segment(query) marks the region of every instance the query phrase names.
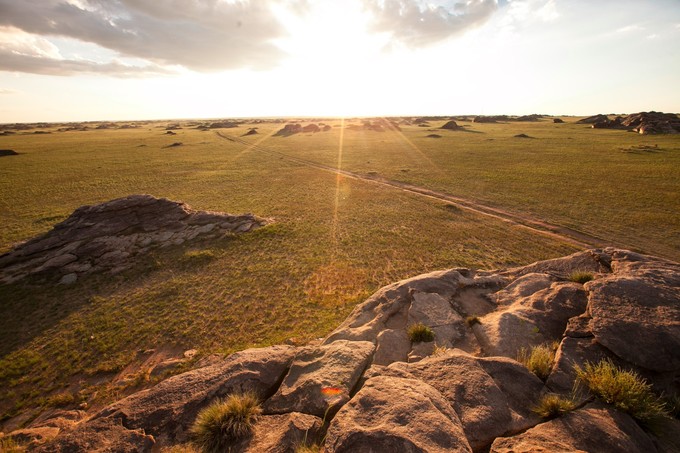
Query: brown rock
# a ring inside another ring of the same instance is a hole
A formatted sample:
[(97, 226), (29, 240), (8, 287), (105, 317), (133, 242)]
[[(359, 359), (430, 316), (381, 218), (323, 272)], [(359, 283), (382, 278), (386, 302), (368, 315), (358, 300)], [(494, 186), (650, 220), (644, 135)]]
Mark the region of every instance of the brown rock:
[(320, 418), (311, 415), (295, 412), (279, 415), (269, 415), (261, 416), (255, 425), (253, 435), (245, 439), (233, 447), (233, 451), (259, 453), (263, 452), (272, 453), (293, 453), (302, 445), (311, 445), (321, 440), (321, 432), (323, 423)]
[(451, 347), (465, 336), (466, 331), (463, 319), (456, 311), (448, 300), (435, 293), (428, 293), (416, 291), (413, 292), (411, 305), (408, 312), (408, 318), (407, 325), (421, 323), (432, 329), (435, 335), (435, 341), (438, 346)]
[[(478, 449), (489, 444), (497, 437), (509, 433), (513, 433), (534, 425), (541, 420), (528, 409), (537, 401), (544, 384), (526, 369), (512, 360), (495, 358), (483, 362), (472, 356), (451, 351), (447, 354), (435, 357), (430, 357), (419, 362), (410, 364), (394, 363), (382, 372), (390, 375), (396, 371), (398, 376), (408, 376), (426, 382), (444, 395), (460, 418), (466, 436), (472, 449)], [(514, 379), (514, 383), (503, 383), (501, 387), (496, 383), (509, 378)], [(498, 376), (495, 380), (490, 371)]]
[(624, 413), (596, 404), (590, 404), (584, 408), (567, 414), (561, 417), (539, 425), (519, 435), (513, 437), (496, 439), (490, 449), (490, 453), (579, 452), (611, 452), (644, 453), (655, 452), (656, 448), (650, 439), (634, 420)]
[(94, 419), (122, 419), (126, 427), (133, 429), (140, 428), (153, 435), (163, 444), (181, 442), (187, 439), (187, 430), (193, 423), (198, 412), (215, 399), (235, 392), (253, 391), (263, 399), (272, 394), (289, 365), (295, 353), (295, 348), (287, 346), (273, 346), (266, 348), (244, 350), (231, 355), (218, 364), (177, 375), (168, 379), (149, 389), (141, 391), (111, 405), (95, 415)]
[(680, 279), (680, 265), (673, 269), (651, 269), (630, 275), (616, 275), (589, 282), (586, 287), (590, 291), (589, 310), (592, 317), (592, 331), (598, 342), (618, 356), (631, 363), (654, 371), (671, 371), (680, 369)]
[[(361, 375), (368, 365), (375, 348), (374, 343), (363, 341), (355, 341), (339, 340), (329, 344), (301, 348), (296, 355), (288, 372), (276, 393), (264, 405), (264, 411), (269, 414), (291, 412), (295, 411), (323, 417), (329, 409), (334, 410), (349, 400), (349, 394), (357, 383)], [(321, 389), (330, 387), (337, 388), (340, 392), (331, 402)]]
[(76, 426), (73, 430), (62, 433), (53, 440), (42, 445), (32, 451), (43, 453), (59, 453), (92, 452), (112, 453), (123, 452), (136, 453), (151, 452), (155, 442), (153, 437), (145, 434), (143, 430), (137, 429), (128, 429), (123, 426), (120, 419), (98, 419)]
[(458, 417), (444, 397), (428, 384), (418, 380), (380, 376), (369, 379), (353, 399), (340, 410), (330, 425), (325, 442), (325, 451), (329, 453), (338, 452), (375, 452), (379, 451), (410, 452), (468, 452), (472, 451), (465, 437)]

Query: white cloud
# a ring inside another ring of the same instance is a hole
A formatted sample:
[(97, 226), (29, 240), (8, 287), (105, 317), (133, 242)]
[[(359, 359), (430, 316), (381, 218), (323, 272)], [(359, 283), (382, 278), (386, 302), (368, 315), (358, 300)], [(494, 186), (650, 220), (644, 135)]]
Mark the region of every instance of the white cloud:
[(0, 95), (7, 95), (19, 93), (17, 91), (9, 89), (4, 89), (0, 88)]
[(660, 35), (658, 34), (649, 34), (651, 35), (647, 35), (646, 38), (650, 40), (656, 39), (660, 37)]
[(625, 33), (645, 30), (645, 27), (642, 26), (638, 24), (630, 24), (632, 25), (625, 26), (617, 29), (616, 31), (619, 33)]

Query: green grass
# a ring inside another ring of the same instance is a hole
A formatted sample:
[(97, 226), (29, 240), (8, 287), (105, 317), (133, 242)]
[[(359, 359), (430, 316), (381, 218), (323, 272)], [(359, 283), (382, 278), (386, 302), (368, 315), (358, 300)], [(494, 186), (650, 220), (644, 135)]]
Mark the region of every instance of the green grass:
[(604, 402), (612, 405), (618, 409), (628, 413), (635, 418), (642, 421), (649, 421), (656, 418), (669, 416), (666, 407), (662, 400), (654, 394), (650, 385), (636, 373), (616, 366), (609, 360), (604, 360), (597, 363), (585, 363), (583, 367), (575, 366), (578, 381), (585, 384), (592, 393)]
[[(23, 153), (0, 160), (0, 251), (50, 229), (78, 207), (141, 192), (187, 202), (196, 209), (255, 214), (276, 219), (276, 223), (253, 233), (222, 239), (209, 244), (189, 244), (157, 251), (120, 276), (92, 276), (71, 286), (33, 286), (30, 281), (0, 287), (0, 420), (38, 407), (45, 398), (67, 392), (95, 407), (130, 390), (107, 384), (128, 367), (142, 364), (138, 351), (166, 346), (208, 354), (276, 344), (293, 337), (302, 342), (323, 336), (339, 324), (355, 305), (381, 286), (424, 272), (453, 267), (492, 268), (521, 265), (574, 252), (574, 246), (435, 200), (331, 173), (217, 137), (214, 133), (183, 129), (170, 138), (154, 123), (139, 129), (0, 136), (0, 146)], [(424, 128), (404, 127), (401, 133), (344, 130), (342, 160), (338, 160), (340, 127), (325, 133), (266, 138), (280, 124), (259, 124), (258, 135), (245, 139), (284, 154), (358, 172), (410, 183), (537, 216), (679, 260), (680, 238), (664, 232), (678, 230), (679, 136), (642, 137), (617, 131), (591, 130), (575, 124), (537, 123), (468, 125), (478, 133), (444, 131), (440, 140), (427, 139)], [(643, 143), (658, 144), (658, 152), (633, 153), (620, 151)], [(511, 138), (520, 131), (538, 138), (528, 142)], [(248, 125), (222, 132), (241, 137)], [(184, 143), (182, 147), (162, 148), (175, 141)]]
[(581, 271), (574, 271), (567, 277), (570, 281), (583, 284), (587, 282), (592, 280), (594, 276), (591, 272)]
[(232, 394), (223, 401), (219, 400), (199, 412), (191, 431), (194, 442), (200, 447), (203, 452), (216, 453), (226, 451), (234, 442), (251, 434), (258, 417), (261, 411), (257, 397), (253, 394), (246, 393), (244, 394)]
[(555, 394), (546, 394), (541, 397), (536, 407), (535, 406), (532, 410), (542, 418), (551, 419), (562, 415), (573, 410), (576, 406), (576, 404), (572, 398), (567, 398), (563, 396)]
[(550, 345), (546, 344), (534, 346), (529, 349), (521, 348), (518, 354), (517, 361), (521, 363), (542, 380), (546, 380), (551, 372), (555, 356), (555, 352), (557, 348), (556, 344)]
[(431, 328), (421, 323), (417, 323), (410, 326), (407, 331), (407, 335), (412, 343), (426, 342), (430, 342), (434, 341), (435, 335)]

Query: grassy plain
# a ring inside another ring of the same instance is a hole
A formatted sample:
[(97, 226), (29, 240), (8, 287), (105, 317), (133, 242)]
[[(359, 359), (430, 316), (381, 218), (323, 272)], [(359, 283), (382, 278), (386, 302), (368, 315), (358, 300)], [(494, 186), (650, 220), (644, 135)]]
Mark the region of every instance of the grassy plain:
[[(256, 232), (211, 243), (187, 245), (156, 252), (130, 272), (116, 276), (93, 276), (70, 286), (36, 286), (28, 282), (0, 286), (0, 416), (18, 423), (35, 413), (31, 408), (57, 405), (100, 404), (147, 381), (138, 352), (152, 348), (199, 349), (199, 356), (288, 341), (301, 343), (328, 333), (356, 304), (382, 285), (426, 271), (458, 266), (488, 268), (523, 264), (576, 251), (573, 245), (436, 200), (336, 174), (216, 136), (214, 132), (184, 128), (171, 137), (155, 123), (138, 129), (59, 132), (0, 137), (0, 149), (15, 149), (20, 155), (0, 158), (0, 251), (49, 229), (83, 204), (92, 204), (139, 192), (187, 202), (195, 208), (273, 217), (277, 222)], [(282, 154), (369, 175), (411, 183), (583, 230), (622, 245), (680, 260), (680, 138), (667, 136), (645, 137), (625, 132), (592, 130), (583, 125), (550, 123), (468, 124), (464, 131), (432, 131), (416, 126), (403, 127), (402, 133), (346, 130), (335, 120), (331, 132), (270, 137), (282, 124), (257, 124), (259, 134), (241, 138)], [(135, 369), (140, 378), (119, 386), (110, 382)], [(250, 125), (220, 132), (241, 137)], [(521, 132), (536, 138), (513, 138)], [(425, 137), (433, 132), (443, 136), (436, 139)], [(165, 148), (173, 142), (182, 142), (183, 146)]]

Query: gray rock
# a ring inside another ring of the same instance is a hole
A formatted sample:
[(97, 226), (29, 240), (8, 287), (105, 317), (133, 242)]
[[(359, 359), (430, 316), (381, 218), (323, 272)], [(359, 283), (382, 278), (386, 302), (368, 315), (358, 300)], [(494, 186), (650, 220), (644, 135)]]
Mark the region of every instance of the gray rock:
[(72, 273), (64, 275), (61, 279), (60, 278), (59, 284), (68, 285), (74, 284), (77, 280), (77, 274), (73, 273)]

